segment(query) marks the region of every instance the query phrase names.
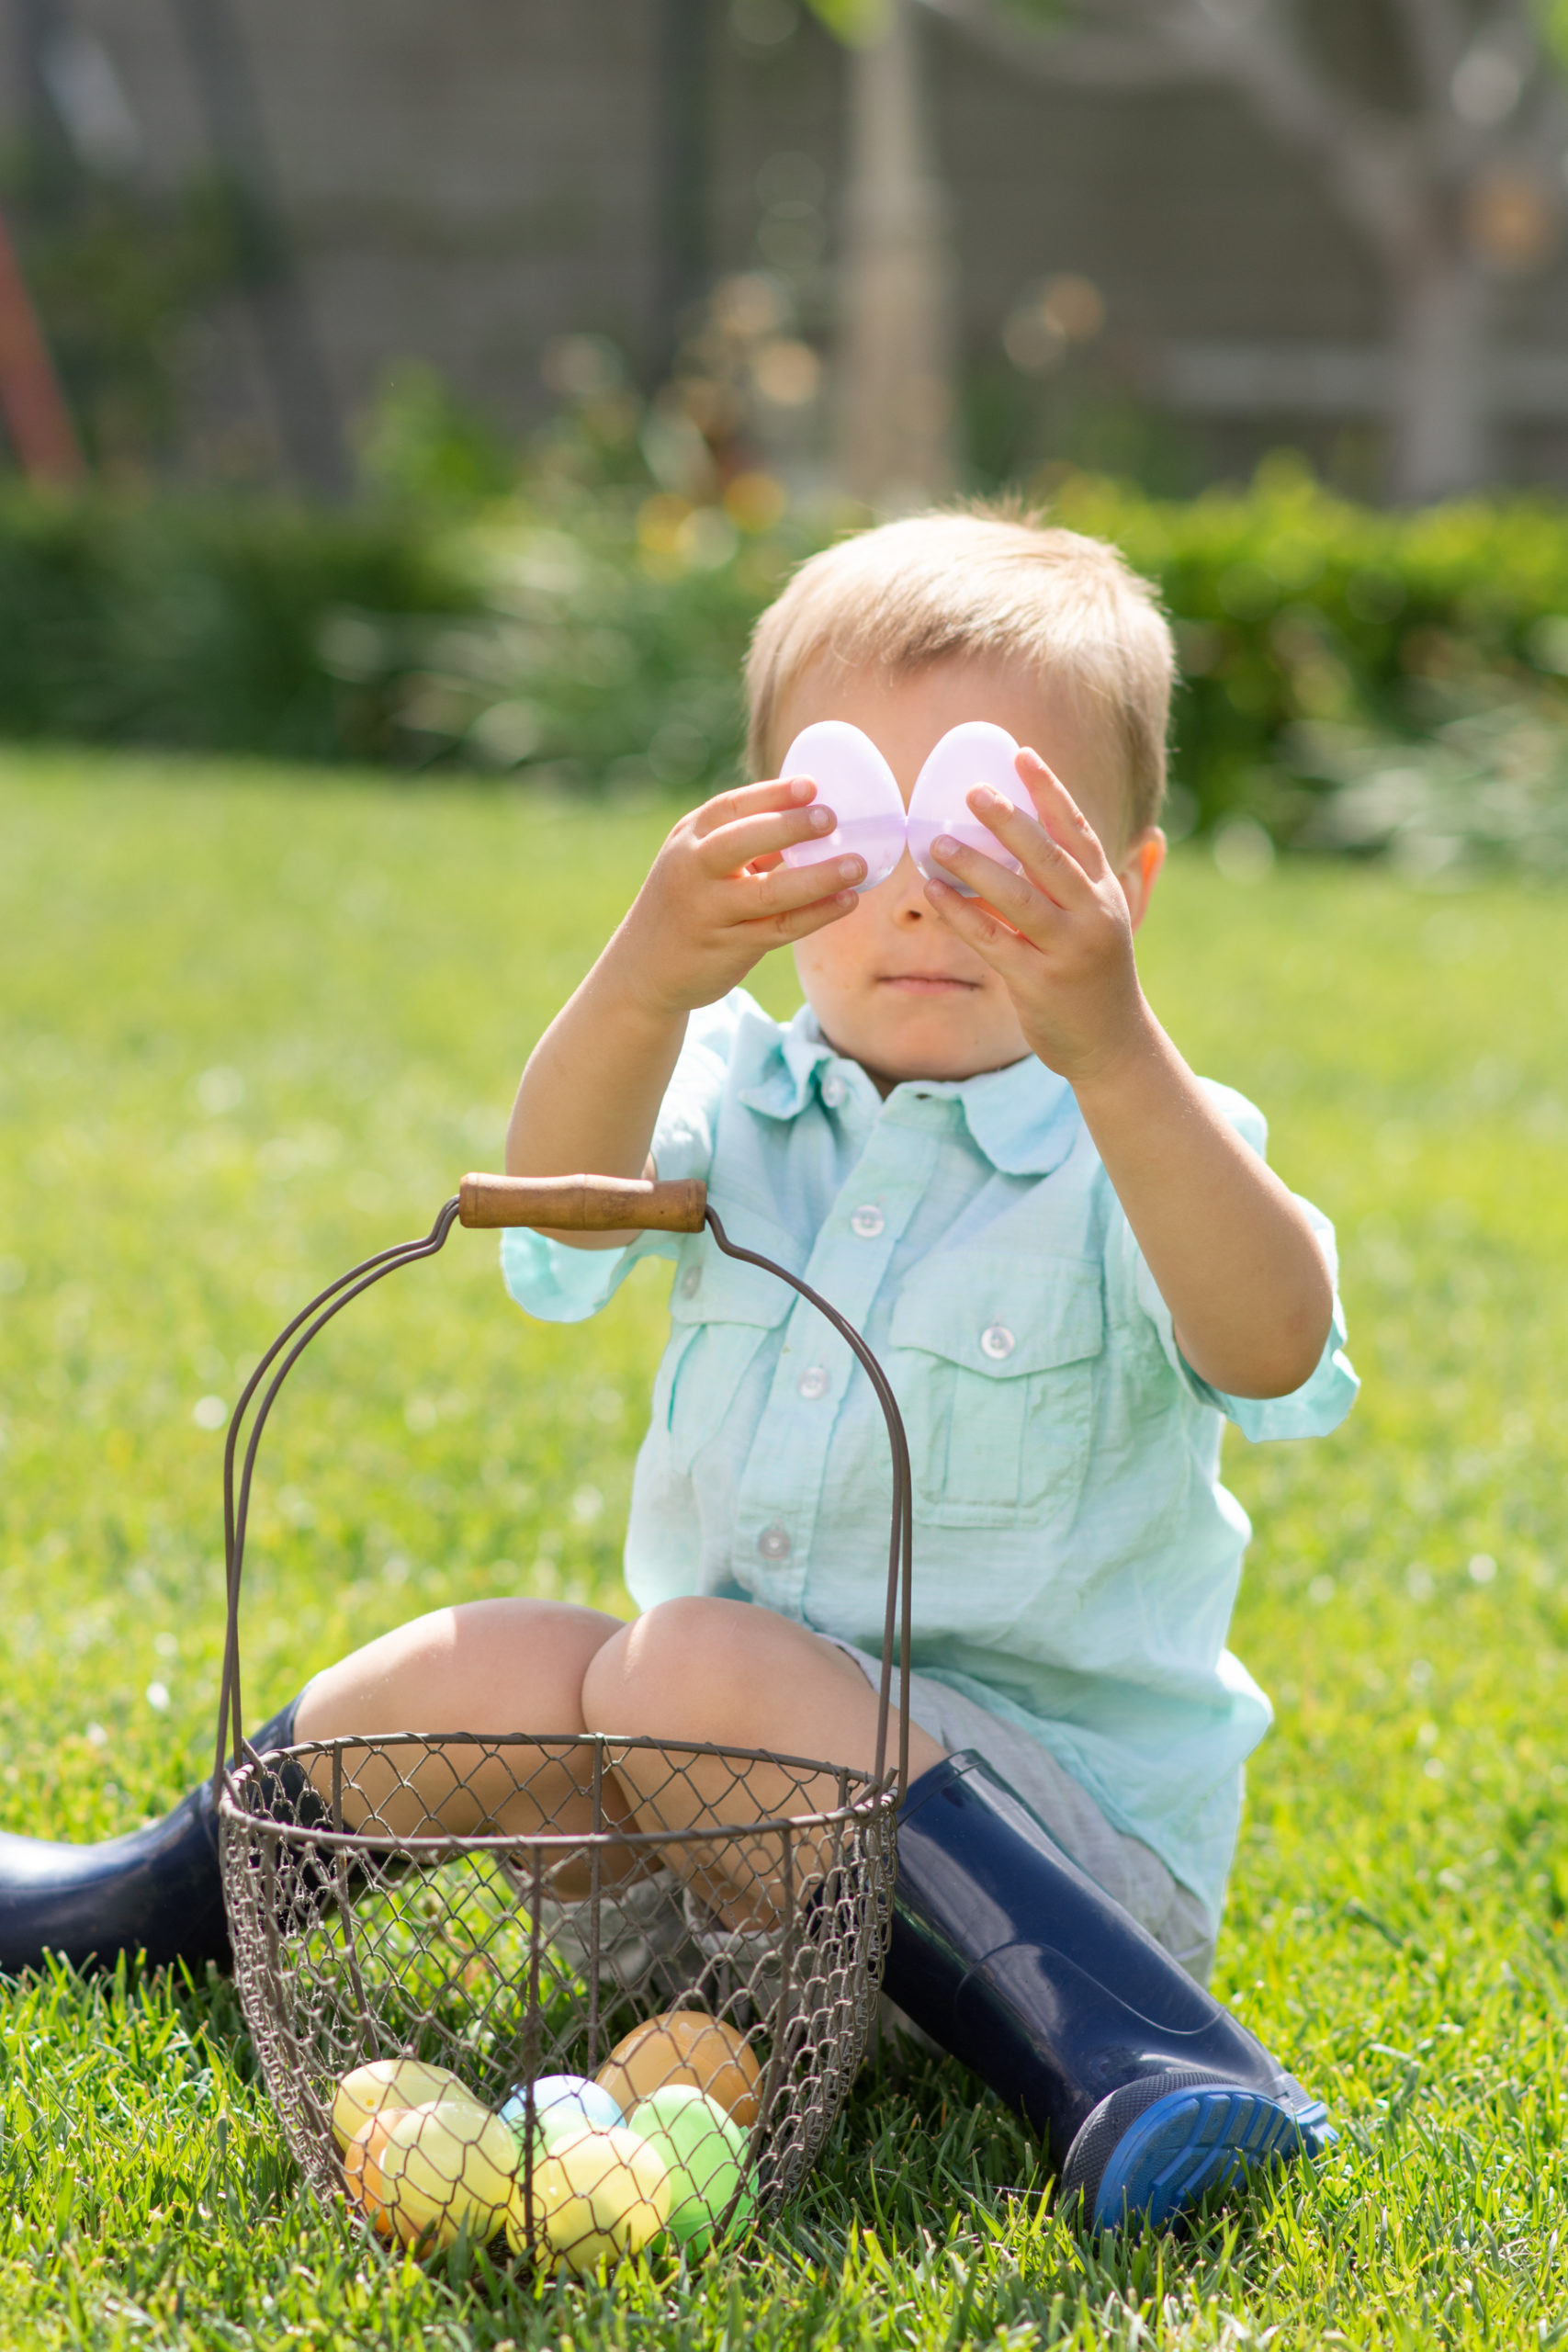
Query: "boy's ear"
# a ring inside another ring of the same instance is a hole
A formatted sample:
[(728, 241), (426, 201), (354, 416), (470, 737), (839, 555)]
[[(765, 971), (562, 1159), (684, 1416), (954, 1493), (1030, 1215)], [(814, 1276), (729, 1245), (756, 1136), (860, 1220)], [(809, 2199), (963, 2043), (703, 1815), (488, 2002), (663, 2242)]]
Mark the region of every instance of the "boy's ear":
[(1162, 829), (1153, 826), (1138, 833), (1126, 847), (1117, 868), (1118, 878), (1128, 904), (1134, 932), (1137, 931), (1143, 922), (1156, 883), (1166, 860), (1168, 842)]

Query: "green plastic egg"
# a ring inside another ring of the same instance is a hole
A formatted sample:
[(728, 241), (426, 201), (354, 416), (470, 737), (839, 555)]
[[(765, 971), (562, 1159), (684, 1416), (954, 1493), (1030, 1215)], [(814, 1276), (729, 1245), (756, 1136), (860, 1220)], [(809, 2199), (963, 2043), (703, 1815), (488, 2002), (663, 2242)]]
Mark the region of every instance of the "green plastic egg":
[(739, 2188), (731, 2226), (753, 2213), (757, 2199), (747, 2165), (748, 2135), (714, 2098), (690, 2085), (667, 2085), (638, 2102), (627, 2119), (627, 2128), (640, 2135), (664, 2161), (671, 2177), (671, 2199), (666, 2228), (678, 2242), (694, 2255), (705, 2253), (714, 2241), (717, 2225)]

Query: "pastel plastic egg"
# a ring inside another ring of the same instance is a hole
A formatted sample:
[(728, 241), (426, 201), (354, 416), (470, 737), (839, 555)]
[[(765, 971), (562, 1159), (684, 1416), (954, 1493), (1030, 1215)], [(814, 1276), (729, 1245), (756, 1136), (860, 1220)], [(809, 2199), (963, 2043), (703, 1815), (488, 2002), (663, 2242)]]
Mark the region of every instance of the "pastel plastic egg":
[(375, 2119), (371, 2130), (380, 2134), (374, 2146), (375, 2177), (371, 2177), (368, 2148), (362, 2173), (366, 2210), (371, 2211), (371, 2196), (400, 2242), (428, 2250), (451, 2245), (462, 2230), (481, 2242), (496, 2233), (510, 2205), (517, 2180), (518, 2153), (514, 2137), (499, 2117), (486, 2110), (434, 2103)]
[[(561, 2074), (538, 2077), (531, 2085), (537, 2144), (547, 2150), (560, 2138), (590, 2130), (608, 2130), (621, 2125), (626, 2118), (610, 2092), (591, 2077)], [(521, 2147), (525, 2134), (528, 2101), (526, 2086), (519, 2085), (512, 2091), (499, 2112)]]
[(756, 2052), (734, 2026), (695, 2010), (679, 2009), (666, 2012), (632, 2030), (615, 2047), (599, 2070), (597, 2079), (628, 2115), (638, 2102), (670, 2085), (687, 2085), (705, 2093), (739, 2125), (748, 2129), (758, 2119), (761, 2068)]
[[(602, 2132), (585, 2132), (561, 2139), (532, 2170), (532, 2206), (536, 2254), (542, 2254), (547, 2267), (563, 2267), (581, 2277), (641, 2249), (664, 2227), (670, 2209), (671, 2183), (667, 2168), (653, 2147), (623, 2126)], [(526, 2200), (522, 2181), (515, 2187), (506, 2219), (508, 2243), (516, 2254), (529, 2251)]]
[(794, 740), (780, 767), (781, 777), (810, 776), (818, 786), (818, 801), (836, 813), (836, 830), (786, 848), (782, 854), (789, 866), (807, 866), (852, 853), (864, 857), (868, 873), (856, 890), (872, 888), (891, 876), (904, 853), (907, 818), (901, 793), (888, 763), (870, 738), (848, 722), (829, 719), (808, 726)]
[(1019, 746), (1006, 730), (989, 722), (971, 720), (953, 729), (937, 742), (921, 768), (908, 806), (908, 840), (912, 859), (926, 879), (940, 878), (966, 896), (975, 896), (969, 886), (940, 865), (931, 854), (936, 836), (946, 833), (1010, 870), (1020, 871), (1019, 863), (968, 808), (966, 796), (976, 786), (987, 785), (1017, 804), (1025, 797), (1014, 764)]
[(627, 2128), (640, 2134), (666, 2164), (671, 2185), (667, 2227), (673, 2237), (694, 2254), (705, 2253), (734, 2198), (732, 2222), (739, 2223), (755, 2211), (756, 2197), (747, 2166), (747, 2134), (715, 2100), (691, 2086), (668, 2085), (639, 2103), (627, 2120)]
[(333, 2137), (342, 2151), (367, 2120), (383, 2111), (417, 2107), (435, 2101), (454, 2101), (488, 2113), (481, 2103), (452, 2071), (408, 2058), (374, 2061), (352, 2071), (340, 2081), (333, 2095), (331, 2120)]
[(396, 2234), (379, 2161), (386, 2141), (386, 2128), (391, 2113), (403, 2110), (389, 2110), (385, 2114), (368, 2119), (347, 2141), (343, 2153), (344, 2175), (348, 2194), (381, 2236), (390, 2239)]

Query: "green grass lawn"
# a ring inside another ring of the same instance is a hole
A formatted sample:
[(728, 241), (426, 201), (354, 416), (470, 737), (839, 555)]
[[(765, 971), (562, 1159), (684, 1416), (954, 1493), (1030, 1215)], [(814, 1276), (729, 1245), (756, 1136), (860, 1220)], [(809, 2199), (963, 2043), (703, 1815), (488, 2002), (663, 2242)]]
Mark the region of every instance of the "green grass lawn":
[[(1188, 1056), (1267, 1107), (1276, 1163), (1337, 1221), (1361, 1404), (1330, 1442), (1231, 1453), (1231, 1476), (1258, 1526), (1234, 1641), (1279, 1704), (1279, 1726), (1257, 1759), (1215, 1988), (1336, 2107), (1343, 2137), (1328, 2162), (1215, 2211), (1196, 2236), (1087, 2251), (1042, 2206), (1027, 2138), (953, 2066), (872, 2068), (807, 2193), (734, 2262), (685, 2280), (649, 2268), (605, 2290), (477, 2281), (384, 2261), (299, 2190), (259, 2090), (230, 1989), (85, 1989), (65, 1977), (0, 1997), (0, 2345), (585, 2346), (1086, 2346), (1527, 2345), (1568, 2341), (1564, 2127), (1568, 1586), (1563, 1299), (1568, 1262), (1568, 968), (1563, 899), (1502, 890), (1435, 898), (1363, 875), (1292, 869), (1243, 891), (1196, 857), (1177, 861), (1145, 934), (1149, 992)], [(493, 1163), (524, 1054), (626, 901), (662, 827), (656, 813), (579, 813), (465, 787), (14, 755), (0, 764), (0, 1826), (73, 1838), (107, 1836), (164, 1810), (210, 1761), (220, 1631), (220, 1432), (209, 1426), (285, 1316), (355, 1258), (423, 1228), (465, 1167)], [(333, 1328), (288, 1397), (262, 1476), (243, 1623), (252, 1719), (345, 1646), (428, 1605), (515, 1589), (625, 1604), (617, 1556), (633, 1455), (662, 1330), (661, 1274), (649, 1268), (596, 1323), (566, 1331), (525, 1324), (501, 1292), (492, 1238), (458, 1234), (439, 1261), (390, 1282)], [(794, 1000), (783, 967), (757, 982), (776, 1010)]]

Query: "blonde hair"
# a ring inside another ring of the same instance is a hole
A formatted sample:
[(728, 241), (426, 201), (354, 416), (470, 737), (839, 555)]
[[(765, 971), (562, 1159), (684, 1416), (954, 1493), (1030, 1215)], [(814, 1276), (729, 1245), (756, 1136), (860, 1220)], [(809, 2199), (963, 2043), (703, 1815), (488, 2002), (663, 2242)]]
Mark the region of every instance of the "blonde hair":
[(1066, 682), (1076, 693), (1104, 707), (1115, 730), (1126, 778), (1129, 827), (1134, 834), (1156, 820), (1166, 787), (1166, 735), (1176, 664), (1171, 637), (1152, 589), (1111, 545), (1006, 508), (979, 506), (927, 513), (868, 530), (807, 560), (756, 624), (746, 664), (750, 775), (771, 774), (772, 737), (780, 702), (802, 675), (818, 662), (897, 673), (957, 657), (998, 657)]

